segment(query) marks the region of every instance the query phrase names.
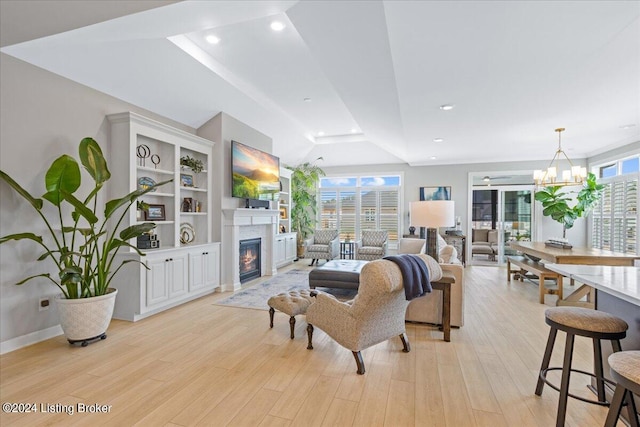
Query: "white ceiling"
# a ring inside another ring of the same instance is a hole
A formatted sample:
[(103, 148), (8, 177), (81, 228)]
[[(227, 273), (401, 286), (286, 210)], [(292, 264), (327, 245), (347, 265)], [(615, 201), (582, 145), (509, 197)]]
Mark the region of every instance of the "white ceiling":
[[(274, 153), (289, 165), (323, 156), (323, 166), (392, 163), (419, 165), (550, 159), (557, 146), (555, 127), (566, 127), (562, 144), (571, 158), (580, 158), (640, 140), (640, 1), (473, 1), (185, 1), (101, 22), (57, 34), (1, 48), (5, 53), (195, 128), (222, 111), (274, 138)], [(281, 33), (268, 27), (274, 19), (287, 25)], [(213, 33), (222, 40), (214, 46), (203, 39)], [(453, 111), (441, 111), (441, 104), (455, 104)]]

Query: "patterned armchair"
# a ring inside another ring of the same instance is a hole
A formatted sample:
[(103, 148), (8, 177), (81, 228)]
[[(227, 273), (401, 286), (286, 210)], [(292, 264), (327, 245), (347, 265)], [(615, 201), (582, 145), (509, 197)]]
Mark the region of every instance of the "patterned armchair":
[(365, 260), (369, 261), (379, 259), (385, 257), (387, 254), (387, 250), (388, 232), (381, 230), (362, 230), (362, 240), (355, 242), (355, 258), (358, 260)]
[(339, 256), (340, 246), (338, 229), (325, 229), (323, 230), (315, 230), (314, 234), (305, 240), (305, 252), (304, 257), (311, 259), (310, 267), (315, 263), (317, 265), (319, 259), (331, 260)]
[[(357, 374), (365, 374), (364, 363), (360, 351), (399, 335), (403, 343), (403, 351), (408, 352), (410, 347), (405, 331), (405, 314), (409, 301), (406, 300), (402, 275), (399, 268), (394, 262), (380, 259), (368, 263), (362, 268), (358, 293), (354, 299), (346, 302), (341, 302), (331, 295), (324, 293), (317, 293), (316, 302), (310, 305), (306, 314), (308, 336), (309, 340), (308, 349), (313, 349), (312, 342), (314, 327), (318, 327), (342, 346), (352, 351), (357, 364)], [(427, 263), (431, 281), (438, 281), (442, 276), (442, 271), (436, 260), (421, 253), (420, 257)], [(415, 300), (426, 298), (420, 297)]]

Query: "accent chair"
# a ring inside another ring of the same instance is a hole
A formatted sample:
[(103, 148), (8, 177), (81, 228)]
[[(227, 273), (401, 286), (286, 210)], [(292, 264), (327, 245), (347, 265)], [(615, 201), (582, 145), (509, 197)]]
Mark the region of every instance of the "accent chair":
[(305, 252), (304, 257), (312, 259), (311, 260), (310, 266), (318, 265), (318, 259), (325, 259), (327, 262), (339, 256), (340, 248), (339, 234), (337, 229), (323, 229), (321, 230), (315, 230), (314, 234), (305, 240)]
[[(346, 302), (341, 302), (333, 296), (325, 293), (317, 293), (316, 302), (310, 305), (306, 314), (308, 336), (309, 340), (308, 349), (313, 349), (312, 340), (314, 327), (320, 328), (338, 343), (352, 352), (356, 361), (358, 374), (365, 374), (365, 368), (361, 353), (362, 350), (397, 336), (401, 338), (404, 352), (410, 352), (409, 342), (405, 332), (405, 313), (410, 301), (406, 301), (402, 275), (399, 267), (392, 261), (380, 259), (368, 263), (362, 268), (358, 293), (354, 299)], [(430, 275), (430, 281), (438, 281), (442, 276), (442, 271), (438, 263), (430, 257), (421, 253), (420, 257), (426, 262)], [(420, 296), (415, 301), (425, 298)]]
[(363, 230), (361, 240), (355, 242), (355, 260), (364, 260), (369, 261), (379, 259), (387, 256), (388, 236), (388, 232), (384, 230)]

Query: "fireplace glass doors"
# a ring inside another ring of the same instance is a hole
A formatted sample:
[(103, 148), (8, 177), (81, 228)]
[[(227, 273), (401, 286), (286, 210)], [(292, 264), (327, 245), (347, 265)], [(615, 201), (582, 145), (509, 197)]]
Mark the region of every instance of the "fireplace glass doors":
[(245, 283), (245, 282), (261, 276), (261, 238), (256, 238), (254, 239), (240, 240), (239, 253), (239, 273), (240, 283)]

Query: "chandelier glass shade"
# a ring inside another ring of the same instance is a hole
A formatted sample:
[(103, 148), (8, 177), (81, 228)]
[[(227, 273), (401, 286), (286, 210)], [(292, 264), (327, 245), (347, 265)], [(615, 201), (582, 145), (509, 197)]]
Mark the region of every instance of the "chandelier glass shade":
[[(561, 144), (561, 134), (566, 128), (558, 128), (554, 130), (558, 133), (558, 148), (554, 156), (546, 170), (535, 170), (533, 176), (536, 186), (558, 186), (579, 185), (583, 183), (587, 176), (587, 169), (578, 165), (574, 165), (562, 149)], [(570, 169), (564, 169), (560, 174), (560, 162), (565, 159)]]

